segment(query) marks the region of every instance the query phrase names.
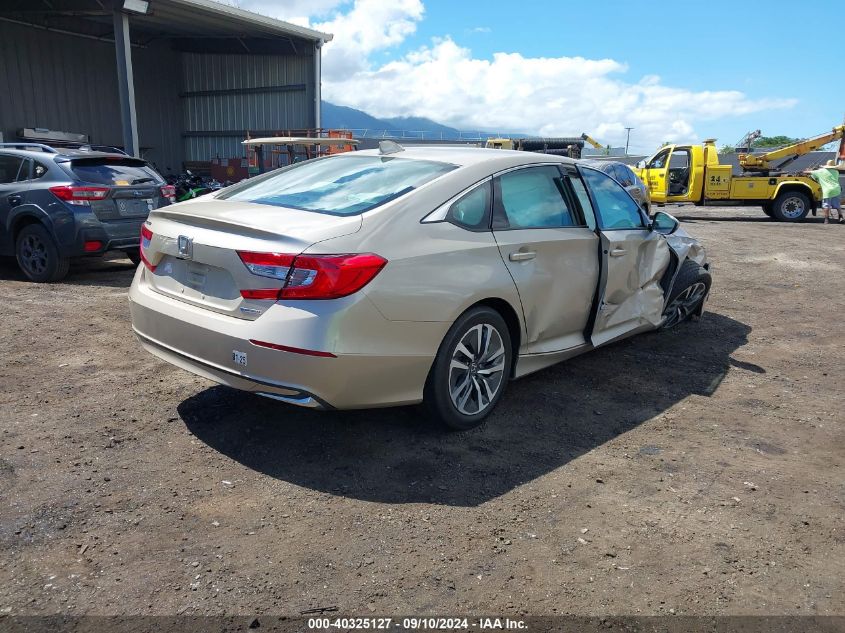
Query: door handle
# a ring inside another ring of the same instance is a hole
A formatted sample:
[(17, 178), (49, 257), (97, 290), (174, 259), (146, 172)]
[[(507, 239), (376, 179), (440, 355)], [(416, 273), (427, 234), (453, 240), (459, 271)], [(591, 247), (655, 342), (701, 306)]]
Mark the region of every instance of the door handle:
[(536, 258), (536, 252), (530, 251), (517, 251), (509, 254), (509, 260), (517, 262), (520, 261), (527, 261)]
[(613, 257), (619, 257), (623, 256), (628, 252), (624, 249), (618, 248), (611, 250), (610, 255)]

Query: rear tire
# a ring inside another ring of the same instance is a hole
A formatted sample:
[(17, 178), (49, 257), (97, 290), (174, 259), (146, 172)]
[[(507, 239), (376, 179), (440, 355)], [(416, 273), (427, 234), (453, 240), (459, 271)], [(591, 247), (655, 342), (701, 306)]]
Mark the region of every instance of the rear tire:
[(141, 262), (140, 249), (133, 249), (124, 252), (126, 256), (133, 264), (136, 268)]
[(770, 217), (773, 217), (773, 207), (771, 202), (762, 205), (762, 208), (765, 214)]
[(712, 281), (711, 275), (707, 270), (690, 260), (686, 260), (678, 273), (663, 315), (665, 319), (660, 329), (669, 329), (686, 320), (698, 310), (709, 292)]
[(495, 407), (504, 392), (510, 377), (513, 358), (511, 339), (507, 325), (501, 315), (490, 307), (482, 306), (470, 310), (461, 315), (447, 333), (439, 349), (425, 386), (424, 399), (425, 404), (434, 418), (451, 429), (466, 430), (479, 426)]
[(807, 195), (799, 191), (786, 191), (777, 196), (772, 205), (772, 217), (779, 221), (792, 222), (797, 222), (803, 220), (809, 212), (811, 207), (811, 200)]
[(67, 275), (69, 268), (69, 259), (60, 257), (58, 250), (48, 230), (42, 224), (31, 224), (24, 227), (17, 236), (16, 243), (16, 258), (19, 266), (26, 276), (32, 281), (41, 283), (58, 281)]

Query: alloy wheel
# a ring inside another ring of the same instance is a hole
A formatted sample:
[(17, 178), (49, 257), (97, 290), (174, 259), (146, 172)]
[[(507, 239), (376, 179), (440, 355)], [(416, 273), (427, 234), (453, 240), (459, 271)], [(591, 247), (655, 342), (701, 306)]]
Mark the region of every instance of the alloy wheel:
[(698, 306), (705, 296), (707, 289), (706, 285), (702, 282), (696, 282), (686, 288), (674, 298), (665, 311), (666, 320), (664, 321), (663, 328), (670, 328), (674, 326), (688, 318)]
[(48, 262), (48, 254), (46, 244), (35, 235), (27, 235), (22, 241), (20, 248), (20, 261), (33, 275), (41, 275), (47, 270)]
[(476, 415), (486, 410), (491, 404), (502, 385), (506, 360), (506, 352), (501, 335), (495, 327), (488, 323), (481, 323), (470, 328), (460, 340), (453, 351), (448, 372), (450, 398), (456, 409), (464, 415)]

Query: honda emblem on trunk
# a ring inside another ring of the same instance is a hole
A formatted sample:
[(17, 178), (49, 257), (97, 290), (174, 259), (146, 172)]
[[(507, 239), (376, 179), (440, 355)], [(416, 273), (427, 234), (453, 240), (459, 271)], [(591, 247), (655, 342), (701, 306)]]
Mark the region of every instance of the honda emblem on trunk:
[(187, 236), (179, 235), (178, 238), (178, 252), (180, 257), (184, 259), (192, 259), (193, 253), (193, 239)]

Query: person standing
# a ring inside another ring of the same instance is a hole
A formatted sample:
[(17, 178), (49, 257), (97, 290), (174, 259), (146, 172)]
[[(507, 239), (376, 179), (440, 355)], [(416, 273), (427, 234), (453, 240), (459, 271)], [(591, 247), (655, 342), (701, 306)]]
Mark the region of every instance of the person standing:
[(834, 160), (828, 160), (824, 166), (806, 173), (819, 184), (822, 190), (822, 207), (824, 215), (824, 223), (829, 224), (830, 213), (831, 209), (836, 209), (838, 214), (839, 222), (841, 224), (845, 223), (842, 213), (840, 204), (841, 188), (839, 180), (839, 171), (836, 166)]

